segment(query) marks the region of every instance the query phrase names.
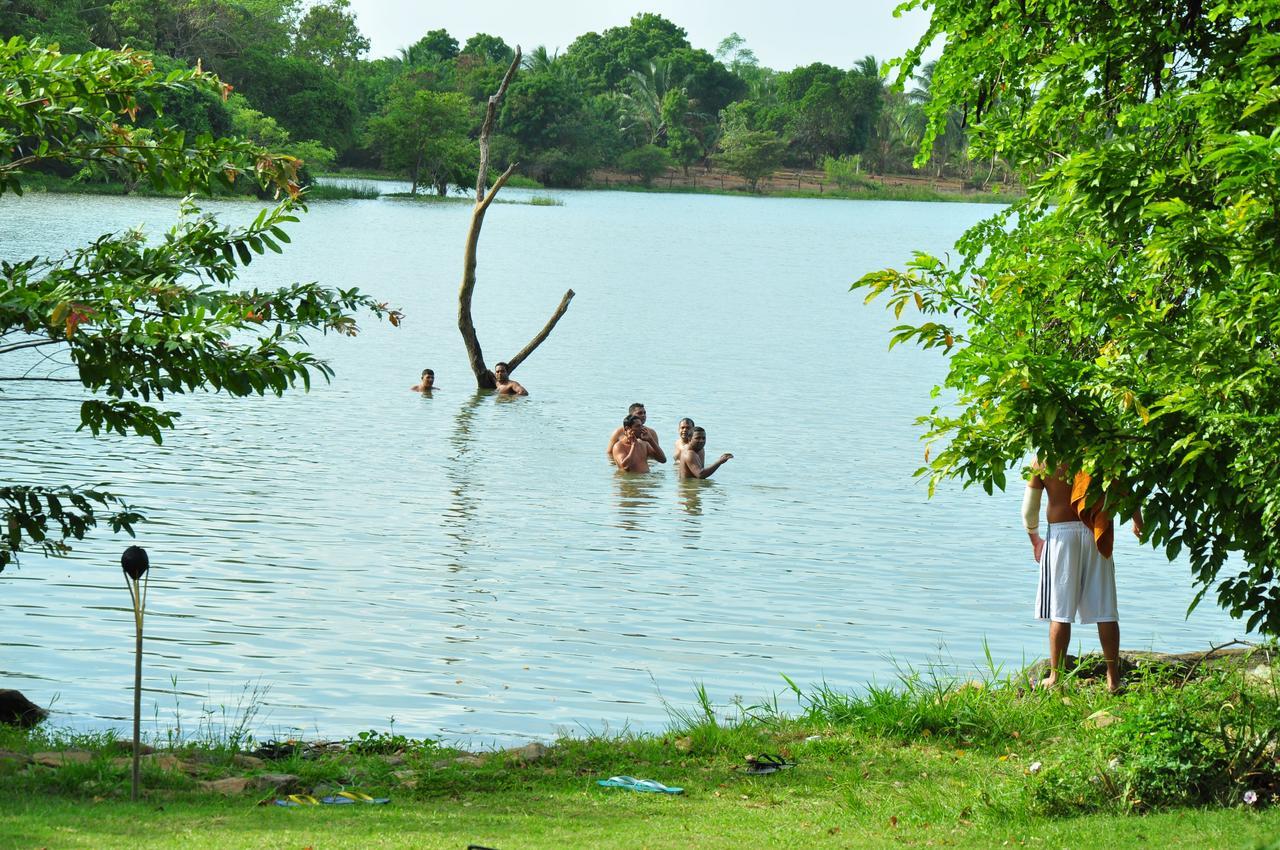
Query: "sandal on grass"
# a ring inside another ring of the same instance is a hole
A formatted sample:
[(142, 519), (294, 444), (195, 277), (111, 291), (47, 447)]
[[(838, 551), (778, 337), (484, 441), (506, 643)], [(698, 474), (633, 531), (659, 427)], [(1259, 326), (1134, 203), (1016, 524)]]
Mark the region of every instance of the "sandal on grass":
[(614, 776), (604, 780), (598, 780), (596, 784), (606, 787), (616, 787), (641, 792), (672, 794), (680, 794), (684, 791), (682, 787), (666, 786), (653, 780), (641, 780), (628, 776)]
[(320, 802), (326, 804), (341, 805), (358, 803), (383, 805), (390, 802), (390, 798), (383, 797), (378, 798), (356, 791), (344, 790), (332, 795), (321, 798)]
[(748, 766), (745, 772), (749, 775), (767, 775), (796, 766), (796, 762), (789, 762), (780, 756), (766, 753), (759, 755), (746, 757)]
[(304, 794), (293, 794), (283, 798), (275, 799), (274, 804), (278, 806), (288, 807), (317, 806), (321, 804), (320, 800), (313, 796)]

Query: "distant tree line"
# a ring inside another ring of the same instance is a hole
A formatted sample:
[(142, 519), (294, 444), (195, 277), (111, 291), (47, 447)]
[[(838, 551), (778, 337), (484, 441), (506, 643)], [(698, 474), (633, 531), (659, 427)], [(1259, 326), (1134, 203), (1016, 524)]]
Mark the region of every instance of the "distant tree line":
[[(367, 60), (369, 45), (345, 0), (307, 3), (295, 0), (0, 0), (0, 37), (19, 35), (58, 44), (64, 53), (125, 46), (152, 51), (160, 68), (204, 67), (235, 87), (225, 100), (196, 87), (166, 92), (157, 106), (164, 122), (197, 134), (236, 135), (304, 159), (311, 171), (335, 166), (389, 169), (438, 192), (475, 182), (476, 141), (485, 102), (513, 57), (514, 48), (498, 37), (478, 32), (462, 43), (443, 29), (432, 30), (391, 57)], [(581, 186), (596, 168), (618, 168), (648, 180), (672, 166), (685, 170), (718, 164), (752, 183), (782, 166), (823, 168), (840, 185), (856, 184), (864, 174), (909, 174), (925, 131), (931, 67), (923, 67), (909, 93), (885, 85), (878, 60), (868, 55), (845, 70), (818, 62), (784, 72), (762, 66), (740, 36), (731, 33), (713, 54), (689, 44), (685, 30), (658, 14), (634, 15), (628, 25), (582, 34), (561, 54), (533, 48), (503, 103), (492, 148), (495, 166), (519, 160), (521, 172), (551, 186)], [(985, 183), (1006, 175), (1002, 162), (975, 164), (967, 158), (963, 114), (959, 113), (934, 140), (928, 173)]]

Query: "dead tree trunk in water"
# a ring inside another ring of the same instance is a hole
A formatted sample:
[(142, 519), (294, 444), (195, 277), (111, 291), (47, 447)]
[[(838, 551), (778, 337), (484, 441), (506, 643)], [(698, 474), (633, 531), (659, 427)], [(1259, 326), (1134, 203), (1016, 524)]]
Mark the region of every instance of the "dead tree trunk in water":
[[(491, 370), (486, 366), (471, 314), (472, 297), (476, 281), (477, 247), (485, 213), (499, 191), (508, 181), (518, 164), (513, 161), (486, 192), (489, 160), (489, 142), (498, 106), (516, 73), (521, 61), (521, 49), (517, 46), (514, 58), (496, 93), (489, 98), (479, 140), (480, 156), (476, 190), (476, 199), (465, 247), (463, 276), (459, 294), (458, 326), (466, 348), (470, 365), (480, 389), (492, 389), (496, 387), (496, 380)], [(524, 348), (507, 362), (509, 371), (513, 372), (548, 336), (567, 309), (574, 292), (568, 289), (551, 318)]]

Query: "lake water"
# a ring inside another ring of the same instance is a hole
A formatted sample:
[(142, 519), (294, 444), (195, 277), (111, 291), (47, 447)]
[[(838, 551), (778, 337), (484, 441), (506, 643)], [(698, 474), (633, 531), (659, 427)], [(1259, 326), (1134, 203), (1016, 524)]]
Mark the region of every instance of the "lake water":
[[(334, 382), (279, 398), (175, 397), (181, 425), (159, 448), (147, 440), (77, 435), (79, 391), (53, 385), (5, 386), (0, 480), (37, 483), (108, 483), (152, 518), (138, 533), (154, 564), (147, 627), (144, 712), (153, 732), (233, 715), (247, 688), (263, 687), (255, 731), (339, 737), (373, 727), (483, 746), (618, 729), (658, 731), (668, 722), (663, 702), (687, 708), (701, 682), (717, 704), (758, 702), (786, 689), (782, 677), (849, 690), (892, 679), (897, 665), (954, 664), (961, 674), (983, 663), (984, 641), (997, 661), (1013, 668), (1045, 654), (1045, 627), (1031, 619), (1036, 573), (1019, 519), (1020, 485), (1001, 495), (944, 487), (932, 501), (913, 474), (924, 452), (915, 424), (946, 364), (937, 353), (885, 348), (892, 316), (847, 290), (862, 272), (902, 263), (914, 248), (945, 252), (964, 228), (995, 209), (970, 205), (555, 191), (564, 206), (494, 205), (483, 230), (474, 315), (488, 361), (511, 357), (544, 324), (567, 287), (578, 295), (551, 337), (515, 374), (532, 396), (509, 400), (476, 394), (456, 327), (456, 295), (469, 206), (381, 200), (315, 203), (282, 257), (255, 258), (243, 280), (261, 286), (303, 279), (361, 288), (406, 311), (399, 330), (367, 319), (358, 339), (315, 337), (314, 346), (338, 371)], [(128, 539), (102, 532), (60, 561), (28, 555), (0, 576), (0, 681), (56, 708), (61, 725), (122, 728), (131, 710), (132, 621), (118, 563)], [(1187, 564), (1141, 549), (1124, 530), (1116, 549), (1124, 647), (1189, 651), (1243, 632), (1209, 602), (1185, 620), (1191, 593)], [(59, 251), (108, 230), (173, 223), (175, 201), (37, 195), (0, 200), (0, 257)], [(606, 437), (638, 400), (669, 451), (681, 416), (708, 428), (708, 457), (736, 454), (709, 482), (679, 483), (668, 466), (640, 479), (619, 476), (604, 456)], [(424, 366), (436, 369), (438, 391), (428, 400), (408, 391)], [(232, 221), (257, 213), (249, 204), (210, 204)], [(1074, 646), (1097, 647), (1092, 628), (1078, 628)]]

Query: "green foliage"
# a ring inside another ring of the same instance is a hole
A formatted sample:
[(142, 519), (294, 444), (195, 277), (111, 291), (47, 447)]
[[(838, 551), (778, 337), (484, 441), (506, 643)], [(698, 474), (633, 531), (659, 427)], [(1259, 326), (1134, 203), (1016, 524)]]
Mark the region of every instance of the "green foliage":
[(589, 94), (597, 94), (616, 89), (628, 74), (666, 57), (675, 50), (690, 47), (685, 30), (659, 15), (650, 13), (644, 13), (633, 16), (627, 26), (606, 29), (602, 34), (587, 33), (574, 40), (565, 53), (564, 60), (571, 71), (583, 81)]
[(752, 191), (756, 191), (760, 179), (773, 173), (780, 165), (786, 150), (786, 141), (772, 133), (747, 129), (744, 124), (735, 124), (726, 129), (720, 140), (720, 153), (716, 158), (717, 162), (731, 172), (747, 180)]
[(1173, 557), (1186, 549), (1199, 595), (1215, 590), (1219, 603), (1251, 628), (1280, 632), (1280, 493), (1271, 480), (1280, 463), (1280, 390), (1275, 319), (1280, 313), (1280, 103), (1277, 97), (1280, 9), (1266, 0), (1234, 0), (1204, 7), (1167, 2), (1067, 3), (1026, 12), (1016, 2), (987, 5), (940, 1), (921, 45), (899, 64), (900, 79), (913, 71), (928, 40), (945, 31), (949, 41), (931, 74), (923, 157), (959, 111), (969, 113), (973, 157), (1002, 157), (1031, 182), (1026, 198), (969, 231), (960, 241), (955, 266), (921, 254), (902, 271), (875, 272), (854, 285), (886, 297), (897, 314), (913, 303), (927, 320), (895, 329), (893, 340), (938, 348), (951, 355), (944, 388), (957, 404), (937, 407), (922, 420), (936, 452), (921, 474), (994, 488), (1034, 450), (1051, 463), (1087, 470), (1122, 514), (1142, 503), (1149, 542)]
[(466, 96), (456, 92), (443, 93), (419, 88), (407, 77), (395, 84), (382, 114), (369, 124), (377, 148), (381, 151), (383, 167), (409, 175), (412, 182), (411, 192), (416, 194), (418, 186), (423, 183), (434, 186), (441, 197), (446, 194), (450, 183), (458, 184), (474, 173), (478, 159), (478, 150), (468, 134), (475, 122), (470, 102)]
[(357, 61), (369, 48), (369, 41), (360, 31), (351, 12), (349, 0), (330, 0), (309, 7), (298, 23), (293, 49), (295, 54), (301, 58), (321, 64), (333, 66)]
[[(185, 199), (180, 222), (154, 243), (137, 231), (106, 235), (60, 256), (0, 262), (0, 370), (6, 382), (74, 382), (85, 388), (80, 427), (93, 433), (136, 433), (158, 441), (180, 414), (154, 406), (170, 395), (209, 389), (237, 396), (282, 392), (332, 370), (302, 347), (305, 330), (355, 334), (355, 310), (400, 316), (355, 290), (330, 290), (308, 282), (268, 291), (231, 289), (238, 267), (290, 240), (284, 227), (296, 221), (297, 159), (273, 154), (249, 141), (191, 137), (160, 122), (143, 132), (130, 123), (146, 104), (156, 109), (163, 93), (195, 87), (219, 94), (227, 91), (218, 79), (197, 69), (159, 74), (148, 56), (131, 51), (96, 51), (70, 56), (14, 38), (0, 48), (0, 192), (20, 192), (28, 169), (57, 165), (76, 169), (89, 161), (127, 180), (147, 179), (154, 188), (193, 191), (246, 184), (282, 194), (284, 199), (243, 227), (227, 227)], [(102, 522), (127, 532), (140, 517), (103, 489), (8, 485), (0, 492), (6, 536), (0, 544), (0, 569), (28, 546), (55, 553)]]
[(841, 157), (825, 157), (823, 161), (823, 168), (826, 178), (841, 188), (846, 189), (868, 185), (869, 181), (862, 176), (861, 155), (852, 155)]
[(1180, 687), (1141, 688), (1118, 713), (1119, 721), (1081, 737), (1046, 761), (1028, 790), (1032, 804), (1047, 814), (1059, 815), (1110, 809), (1140, 811), (1183, 805), (1235, 805), (1244, 802), (1246, 792), (1253, 792), (1259, 805), (1270, 801), (1280, 786), (1280, 772), (1273, 755), (1280, 738), (1280, 703), (1271, 684), (1249, 687), (1238, 673), (1222, 672)]
[(640, 178), (642, 185), (649, 186), (654, 178), (665, 172), (672, 162), (670, 154), (664, 149), (652, 144), (648, 144), (628, 151), (619, 158), (618, 164), (620, 168), (636, 175)]

